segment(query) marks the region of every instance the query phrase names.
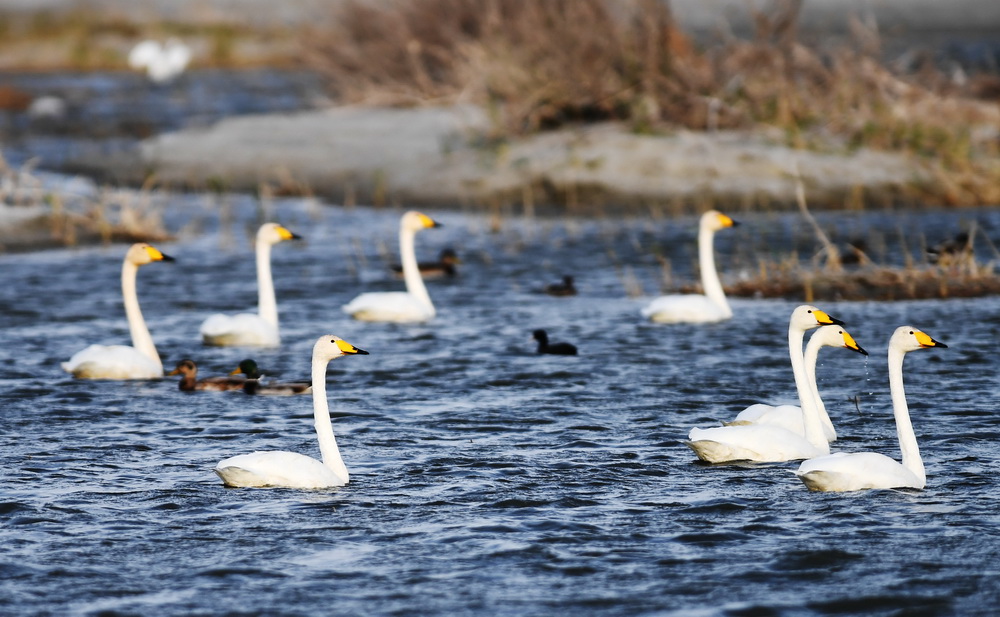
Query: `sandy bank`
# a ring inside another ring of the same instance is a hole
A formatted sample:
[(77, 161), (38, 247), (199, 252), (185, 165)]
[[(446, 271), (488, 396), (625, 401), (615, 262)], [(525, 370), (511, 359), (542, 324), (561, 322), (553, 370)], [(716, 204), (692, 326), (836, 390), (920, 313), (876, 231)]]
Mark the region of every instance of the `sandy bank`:
[(119, 181), (135, 182), (150, 171), (166, 184), (194, 188), (220, 185), (232, 190), (254, 190), (263, 182), (306, 187), (337, 202), (452, 205), (497, 203), (574, 205), (601, 204), (637, 205), (692, 200), (792, 202), (794, 187), (790, 173), (797, 163), (807, 187), (811, 203), (840, 206), (861, 188), (866, 195), (892, 195), (926, 176), (918, 164), (901, 155), (864, 150), (845, 153), (792, 150), (762, 132), (678, 132), (653, 136), (632, 134), (619, 125), (609, 123), (546, 133), (509, 141), (488, 141), (489, 118), (476, 107), (399, 109), (344, 107), (289, 115), (259, 115), (229, 119), (210, 127), (161, 135), (143, 142), (135, 158), (79, 162), (81, 170)]

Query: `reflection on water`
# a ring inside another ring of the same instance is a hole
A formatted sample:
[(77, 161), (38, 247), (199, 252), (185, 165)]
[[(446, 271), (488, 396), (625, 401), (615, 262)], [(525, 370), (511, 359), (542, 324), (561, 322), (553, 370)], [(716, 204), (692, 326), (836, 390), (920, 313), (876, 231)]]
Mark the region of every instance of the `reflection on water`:
[[(0, 608), (8, 614), (389, 614), (449, 615), (598, 614), (989, 614), (997, 601), (996, 420), (998, 299), (893, 303), (825, 303), (873, 357), (823, 351), (818, 380), (846, 451), (870, 449), (898, 457), (885, 372), (885, 343), (896, 325), (912, 322), (950, 347), (908, 356), (905, 368), (910, 407), (928, 471), (928, 489), (839, 495), (809, 494), (784, 465), (710, 467), (698, 464), (682, 442), (690, 426), (714, 424), (756, 400), (791, 401), (795, 393), (787, 365), (785, 327), (793, 302), (736, 299), (731, 322), (697, 327), (649, 325), (637, 313), (646, 300), (626, 295), (632, 279), (650, 295), (661, 286), (659, 253), (669, 258), (677, 280), (692, 280), (693, 221), (512, 220), (494, 234), (485, 219), (470, 214), (433, 212), (446, 226), (419, 235), (418, 255), (431, 259), (449, 245), (463, 258), (458, 277), (427, 283), (440, 312), (431, 325), (405, 326), (352, 322), (339, 309), (360, 291), (401, 288), (392, 271), (399, 211), (316, 207), (296, 200), (273, 203), (271, 216), (306, 237), (306, 243), (284, 246), (272, 256), (285, 346), (251, 353), (275, 378), (304, 379), (314, 337), (332, 331), (372, 354), (331, 365), (329, 379), (335, 431), (353, 483), (332, 491), (226, 490), (210, 470), (223, 457), (259, 449), (286, 449), (317, 456), (309, 398), (250, 397), (239, 393), (181, 393), (173, 380), (131, 383), (77, 381), (60, 371), (58, 363), (92, 342), (128, 342), (117, 285), (123, 246), (0, 256), (0, 410), (0, 522)], [(233, 219), (223, 224), (200, 195), (173, 197), (167, 218), (180, 240), (163, 248), (179, 261), (139, 272), (139, 299), (166, 366), (192, 356), (205, 376), (227, 373), (249, 350), (201, 347), (197, 328), (207, 314), (252, 308), (257, 300), (250, 246), (256, 205), (248, 198), (228, 197)], [(745, 225), (719, 241), (722, 276), (736, 276), (747, 252), (794, 227), (794, 217), (744, 216)], [(826, 222), (872, 230), (953, 225), (969, 213), (929, 213), (922, 218), (830, 216)], [(537, 327), (581, 348), (577, 357), (535, 355), (531, 333)], [(575, 274), (578, 296), (555, 298), (538, 291), (564, 274)]]

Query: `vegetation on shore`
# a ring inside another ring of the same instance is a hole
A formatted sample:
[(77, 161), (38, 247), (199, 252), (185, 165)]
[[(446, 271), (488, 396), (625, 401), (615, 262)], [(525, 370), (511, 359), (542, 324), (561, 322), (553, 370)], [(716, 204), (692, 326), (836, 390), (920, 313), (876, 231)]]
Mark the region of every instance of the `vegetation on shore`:
[(17, 168), (10, 167), (0, 156), (0, 237), (0, 252), (101, 243), (148, 241), (164, 241), (170, 237), (163, 224), (152, 186), (145, 186), (139, 191), (103, 189), (90, 192), (75, 192), (47, 186), (34, 172), (30, 164)]
[(855, 22), (855, 45), (827, 50), (799, 41), (796, 25), (801, 1), (784, 2), (778, 14), (756, 14), (757, 34), (751, 41), (731, 37), (708, 45), (696, 43), (677, 27), (668, 3), (657, 0), (554, 0), (548, 3), (531, 0), (346, 0), (335, 5), (330, 24), (306, 39), (306, 62), (328, 78), (332, 94), (343, 103), (410, 105), (476, 103), (490, 110), (495, 121), (494, 142), (581, 122), (620, 121), (638, 133), (668, 132), (677, 128), (702, 130), (778, 128), (790, 147), (847, 152), (859, 146), (904, 153), (922, 161), (934, 180), (912, 188), (914, 201), (954, 205), (1000, 203), (1000, 110), (995, 103), (1000, 92), (1000, 75), (967, 75), (958, 80), (926, 59), (895, 70), (881, 62), (878, 33)]

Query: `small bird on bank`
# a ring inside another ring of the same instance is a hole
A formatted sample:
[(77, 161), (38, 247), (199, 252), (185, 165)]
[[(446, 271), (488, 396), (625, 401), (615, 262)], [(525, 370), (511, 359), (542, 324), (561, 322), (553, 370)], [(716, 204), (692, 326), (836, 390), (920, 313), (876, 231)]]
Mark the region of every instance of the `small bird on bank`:
[(577, 355), (577, 347), (567, 342), (549, 343), (547, 332), (543, 329), (538, 329), (533, 332), (533, 337), (538, 343), (537, 353), (542, 354), (567, 355)]
[(246, 378), (235, 376), (211, 377), (200, 380), (197, 379), (197, 367), (194, 361), (189, 359), (182, 359), (168, 375), (182, 375), (179, 385), (179, 389), (186, 392), (199, 391), (226, 391), (243, 389)]
[(238, 368), (230, 374), (243, 374), (247, 377), (241, 386), (245, 394), (256, 395), (287, 396), (312, 393), (312, 382), (262, 382), (263, 375), (260, 371), (256, 362), (252, 359), (246, 359), (241, 362)]
[(576, 295), (577, 291), (574, 284), (574, 277), (570, 275), (564, 275), (561, 283), (555, 283), (547, 285), (544, 289), (545, 294), (559, 297)]
[[(446, 248), (440, 252), (438, 261), (428, 262), (418, 262), (418, 270), (425, 279), (430, 278), (453, 277), (457, 275), (457, 270), (456, 265), (462, 263), (454, 249)], [(402, 277), (403, 273), (403, 266), (398, 264), (393, 266), (393, 270), (398, 276)]]

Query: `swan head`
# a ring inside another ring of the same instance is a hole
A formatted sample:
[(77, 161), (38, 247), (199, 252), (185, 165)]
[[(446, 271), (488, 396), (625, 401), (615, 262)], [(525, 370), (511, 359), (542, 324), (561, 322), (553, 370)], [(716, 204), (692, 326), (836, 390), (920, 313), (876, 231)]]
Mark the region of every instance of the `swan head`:
[(189, 359), (182, 359), (174, 369), (166, 374), (169, 376), (178, 375), (182, 375), (185, 377), (196, 377), (197, 369), (195, 362)]
[(336, 358), (347, 355), (369, 355), (369, 352), (358, 348), (344, 340), (334, 335), (325, 335), (320, 337), (315, 344), (313, 350), (313, 360), (327, 362)]
[(911, 326), (900, 326), (895, 331), (890, 340), (889, 346), (890, 350), (895, 348), (904, 352), (909, 352), (914, 350), (934, 347), (947, 348), (947, 345), (935, 340), (922, 331)]
[(134, 265), (139, 266), (146, 265), (158, 261), (174, 261), (174, 258), (163, 253), (148, 243), (136, 243), (131, 246), (126, 255), (126, 260)]
[(261, 376), (257, 363), (252, 359), (246, 359), (241, 361), (237, 368), (229, 373), (231, 375), (243, 374), (249, 379), (259, 379)]
[(822, 326), (831, 325), (836, 325), (843, 326), (844, 322), (831, 316), (827, 313), (811, 305), (800, 305), (793, 310), (790, 320), (790, 327), (794, 329), (804, 331)]
[(857, 344), (853, 337), (843, 327), (836, 325), (822, 326), (813, 336), (811, 340), (815, 338), (820, 345), (834, 347), (840, 347), (852, 350), (867, 356), (868, 352)]
[(738, 226), (739, 223), (727, 215), (716, 210), (709, 210), (703, 214), (700, 220), (700, 227), (714, 232), (726, 228)]
[(425, 229), (444, 226), (443, 225), (424, 214), (416, 211), (408, 211), (402, 216), (400, 224), (401, 229), (415, 232)]
[(265, 223), (259, 229), (257, 233), (257, 240), (272, 245), (288, 240), (295, 240), (302, 239), (302, 237), (292, 232), (280, 224), (274, 223)]

